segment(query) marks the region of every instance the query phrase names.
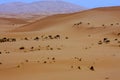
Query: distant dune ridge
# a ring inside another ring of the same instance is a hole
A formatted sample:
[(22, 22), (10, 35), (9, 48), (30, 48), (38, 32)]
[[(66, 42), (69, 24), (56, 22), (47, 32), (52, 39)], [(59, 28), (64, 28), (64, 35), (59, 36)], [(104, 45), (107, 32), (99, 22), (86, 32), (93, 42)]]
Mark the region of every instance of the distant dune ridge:
[(65, 14), (77, 12), (84, 10), (85, 10), (85, 8), (78, 5), (73, 4), (71, 3), (65, 2), (61, 0), (51, 0), (53, 1), (49, 0), (41, 0), (37, 2), (28, 3), (20, 2), (16, 2), (8, 3), (0, 4), (0, 21), (1, 27), (0, 25), (1, 30), (0, 30), (1, 32), (8, 31), (10, 28), (10, 30), (14, 28), (24, 26), (22, 25), (28, 24), (32, 22), (36, 22), (35, 21), (51, 15), (58, 14)]
[(46, 1), (41, 1), (29, 3), (17, 2), (9, 3), (1, 4), (0, 7), (0, 13), (7, 14), (7, 13), (12, 14), (30, 14), (39, 15), (39, 14), (43, 15), (48, 14), (46, 15), (50, 14), (54, 14), (69, 13), (74, 12), (82, 10), (86, 9), (85, 8), (71, 3), (69, 3), (62, 1), (55, 1), (57, 0), (53, 1), (45, 0)]
[[(50, 27), (56, 26), (56, 27), (60, 26), (61, 28), (61, 26), (68, 27), (66, 26), (70, 27), (74, 25), (76, 23), (82, 22), (82, 26), (96, 27), (100, 27), (104, 25), (105, 26), (110, 26), (110, 22), (111, 24), (115, 24), (119, 22), (120, 22), (120, 18), (119, 16), (120, 12), (120, 8), (118, 5), (117, 7), (113, 7), (97, 8), (83, 11), (70, 14), (56, 15), (50, 16), (40, 20), (38, 20), (34, 22), (21, 27), (16, 29), (16, 30), (13, 31), (32, 31), (41, 30), (41, 28), (44, 28), (49, 26)], [(89, 26), (88, 24), (89, 22)]]

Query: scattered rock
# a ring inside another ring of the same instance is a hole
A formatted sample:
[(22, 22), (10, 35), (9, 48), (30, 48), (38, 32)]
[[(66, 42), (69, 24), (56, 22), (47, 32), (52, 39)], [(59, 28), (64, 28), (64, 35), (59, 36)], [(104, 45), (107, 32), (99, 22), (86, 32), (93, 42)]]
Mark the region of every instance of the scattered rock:
[(119, 36), (120, 36), (120, 33), (116, 34)]
[(98, 44), (101, 45), (102, 43), (102, 41), (99, 41)]
[(46, 61), (42, 62), (46, 64), (48, 62)]
[(101, 26), (106, 26), (104, 24)]
[(80, 58), (79, 61), (82, 61), (82, 58)]
[(55, 60), (54, 56), (52, 59), (53, 60)]
[(26, 37), (23, 39), (28, 40), (28, 38)]
[(118, 39), (115, 39), (116, 42)]
[(17, 68), (20, 68), (20, 65), (17, 65)]
[(49, 60), (51, 58), (48, 57), (47, 59)]
[(79, 67), (78, 65), (78, 69), (81, 69), (80, 65)]
[(27, 62), (29, 62), (29, 60), (24, 61)]
[(89, 48), (86, 47), (85, 49), (87, 50)]
[(70, 67), (73, 68), (73, 66)]
[(120, 43), (120, 41), (117, 42)]
[(53, 48), (50, 48), (50, 50), (53, 50)]
[(0, 62), (0, 66), (2, 63), (3, 62)]
[(120, 45), (118, 45), (119, 46), (120, 48)]
[(61, 48), (57, 48), (57, 50), (61, 50)]
[(116, 23), (116, 25), (119, 25), (119, 23)]
[(34, 47), (31, 47), (31, 49), (34, 49)]
[(94, 71), (95, 70), (93, 66), (91, 66), (90, 69), (92, 71)]
[(67, 37), (65, 37), (65, 39), (70, 39)]
[(38, 64), (40, 61), (37, 61)]
[(23, 47), (18, 48), (21, 50), (22, 50), (26, 49)]
[(109, 79), (109, 77), (105, 77), (105, 79)]
[(110, 43), (110, 40), (108, 38), (104, 38), (103, 41), (105, 43)]
[(91, 37), (91, 35), (88, 35), (88, 37)]
[(113, 24), (110, 25), (113, 26)]
[(39, 37), (35, 37), (37, 38), (34, 38), (34, 40), (39, 40)]

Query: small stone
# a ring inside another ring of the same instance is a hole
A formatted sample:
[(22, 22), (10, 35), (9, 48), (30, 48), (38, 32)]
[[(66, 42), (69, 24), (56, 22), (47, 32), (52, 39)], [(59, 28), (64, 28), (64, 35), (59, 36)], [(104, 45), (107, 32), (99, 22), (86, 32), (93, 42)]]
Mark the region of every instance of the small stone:
[(105, 79), (109, 79), (109, 77), (105, 77)]
[(90, 68), (91, 71), (94, 71), (94, 67), (92, 65)]
[(70, 67), (73, 68), (73, 66)]
[(48, 61), (44, 61), (45, 65), (47, 62)]
[(29, 62), (27, 59), (26, 62)]
[(52, 59), (53, 60), (55, 60), (54, 56)]
[(3, 62), (0, 62), (0, 66), (2, 63)]
[(20, 65), (18, 65), (17, 68), (20, 68)]
[(78, 69), (81, 69), (80, 65), (79, 67), (78, 65)]

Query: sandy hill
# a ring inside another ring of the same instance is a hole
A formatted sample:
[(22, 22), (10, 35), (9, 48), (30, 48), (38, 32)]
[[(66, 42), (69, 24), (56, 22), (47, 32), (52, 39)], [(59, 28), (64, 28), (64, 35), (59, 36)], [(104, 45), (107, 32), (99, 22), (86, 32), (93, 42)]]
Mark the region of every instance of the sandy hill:
[(12, 30), (16, 28), (17, 27), (22, 26), (26, 24), (28, 24), (28, 20), (22, 19), (12, 18), (0, 17), (0, 32), (2, 32)]
[(26, 20), (13, 18), (8, 18), (0, 17), (0, 24), (6, 24), (4, 23), (8, 24), (6, 23), (11, 24), (26, 24), (28, 22)]
[(34, 31), (32, 30), (37, 31), (42, 29), (40, 28), (51, 27), (57, 27), (58, 29), (58, 26), (62, 26), (67, 27), (73, 26), (73, 25), (81, 22), (82, 23), (81, 25), (92, 27), (110, 26), (116, 24), (118, 24), (120, 22), (120, 18), (119, 16), (120, 12), (120, 8), (118, 5), (117, 7), (113, 7), (97, 8), (93, 9), (80, 12), (70, 14), (56, 15), (51, 16), (40, 20), (38, 20), (34, 22), (29, 24), (16, 29), (13, 31)]

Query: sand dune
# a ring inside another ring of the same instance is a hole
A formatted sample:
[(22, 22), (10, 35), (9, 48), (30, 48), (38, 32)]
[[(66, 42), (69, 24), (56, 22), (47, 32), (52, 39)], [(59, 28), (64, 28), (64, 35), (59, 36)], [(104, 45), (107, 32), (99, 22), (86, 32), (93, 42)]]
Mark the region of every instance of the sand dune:
[(15, 29), (10, 32), (2, 33), (0, 33), (0, 78), (3, 80), (37, 80), (90, 80), (119, 80), (120, 78), (119, 73), (120, 75), (120, 63), (119, 65), (120, 57), (120, 29), (119, 16), (117, 16), (119, 11), (119, 7), (110, 7), (108, 8), (99, 8), (85, 11), (71, 14), (58, 15), (50, 16), (46, 18), (36, 21), (21, 27)]
[[(27, 22), (25, 20), (13, 18), (5, 18), (1, 17), (0, 20), (0, 22), (6, 22), (13, 24), (26, 24)], [(1, 24), (2, 24), (3, 23), (1, 23)], [(7, 24), (8, 23), (6, 23), (6, 24)]]
[[(60, 25), (68, 27), (73, 26), (76, 22), (76, 24), (80, 22), (82, 22), (82, 25), (80, 26), (96, 27), (100, 27), (104, 25), (105, 26), (111, 26), (111, 24), (115, 24), (119, 23), (120, 19), (118, 15), (119, 15), (120, 11), (119, 12), (119, 7), (109, 7), (105, 8), (100, 8), (89, 10), (84, 11), (76, 13), (68, 14), (59, 15), (55, 15), (45, 18), (41, 20), (38, 20), (34, 22), (27, 25), (26, 25), (14, 30), (15, 31), (33, 31), (31, 30), (37, 31), (42, 29), (40, 28), (44, 28), (49, 26), (50, 27), (56, 26), (55, 27)], [(89, 22), (89, 26), (88, 24)]]
[(22, 26), (29, 23), (27, 22), (29, 21), (22, 19), (12, 18), (0, 17), (0, 32), (3, 32), (12, 30), (18, 27)]

